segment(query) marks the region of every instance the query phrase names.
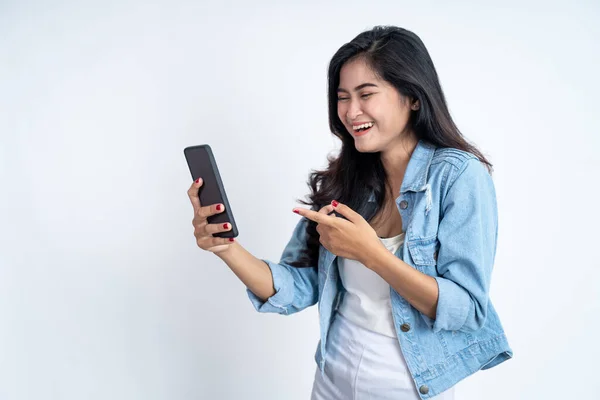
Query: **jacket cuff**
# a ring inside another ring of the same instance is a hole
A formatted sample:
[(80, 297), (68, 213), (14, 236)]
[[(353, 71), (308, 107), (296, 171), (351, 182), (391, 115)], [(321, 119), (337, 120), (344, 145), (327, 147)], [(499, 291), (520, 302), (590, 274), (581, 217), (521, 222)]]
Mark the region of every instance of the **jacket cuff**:
[(247, 288), (246, 290), (250, 300), (255, 308), (258, 312), (269, 313), (288, 314), (288, 307), (293, 303), (294, 290), (293, 292), (294, 284), (293, 279), (286, 267), (268, 260), (262, 259), (269, 267), (272, 275), (275, 292), (276, 293), (264, 302), (251, 291)]
[(468, 293), (454, 282), (448, 279), (441, 277), (435, 277), (438, 285), (438, 300), (436, 312), (436, 318), (432, 326), (434, 332), (436, 333), (442, 330), (449, 330), (451, 331), (458, 330), (463, 327), (466, 321), (472, 301)]

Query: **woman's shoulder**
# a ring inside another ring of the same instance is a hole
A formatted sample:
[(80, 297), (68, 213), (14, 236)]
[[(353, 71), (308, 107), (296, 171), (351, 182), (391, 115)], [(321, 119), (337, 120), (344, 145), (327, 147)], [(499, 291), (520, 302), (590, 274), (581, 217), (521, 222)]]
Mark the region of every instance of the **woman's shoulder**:
[(462, 150), (454, 148), (446, 147), (436, 147), (433, 155), (431, 163), (432, 165), (439, 164), (450, 164), (459, 169), (463, 168), (468, 161), (473, 159), (478, 160), (478, 158), (473, 154), (469, 152)]
[(442, 192), (444, 198), (446, 193), (457, 181), (464, 182), (465, 187), (461, 190), (471, 191), (476, 189), (475, 181), (487, 181), (486, 185), (491, 184), (491, 176), (485, 164), (480, 161), (478, 157), (469, 152), (454, 148), (441, 148), (437, 147), (432, 157), (428, 175), (428, 183), (432, 186), (438, 188), (438, 191)]

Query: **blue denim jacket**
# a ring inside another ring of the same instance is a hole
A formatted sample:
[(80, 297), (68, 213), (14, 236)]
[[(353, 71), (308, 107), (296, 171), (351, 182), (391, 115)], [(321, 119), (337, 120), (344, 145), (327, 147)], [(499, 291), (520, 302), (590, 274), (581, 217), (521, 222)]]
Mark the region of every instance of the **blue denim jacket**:
[[(489, 298), (489, 290), (497, 243), (497, 208), (495, 190), (492, 179), (484, 165), (472, 154), (454, 149), (440, 149), (420, 140), (411, 156), (396, 203), (402, 219), (405, 243), (395, 254), (408, 264), (438, 281), (439, 295), (435, 320), (431, 319), (413, 307), (390, 286), (393, 318), (401, 349), (421, 398), (425, 399), (439, 394), (480, 369), (488, 369), (512, 357), (513, 353), (509, 345), (498, 316)], [(322, 373), (327, 358), (326, 347), (327, 335), (332, 319), (345, 292), (340, 280), (336, 256), (320, 245), (318, 265), (305, 268), (297, 268), (289, 266), (306, 245), (306, 219), (302, 218), (297, 225), (278, 263), (264, 259), (272, 273), (276, 293), (264, 303), (248, 289), (250, 300), (258, 311), (289, 315), (318, 303), (321, 335), (315, 358)], [(409, 331), (403, 332), (399, 327), (408, 323)], [(368, 201), (375, 202), (373, 193)]]

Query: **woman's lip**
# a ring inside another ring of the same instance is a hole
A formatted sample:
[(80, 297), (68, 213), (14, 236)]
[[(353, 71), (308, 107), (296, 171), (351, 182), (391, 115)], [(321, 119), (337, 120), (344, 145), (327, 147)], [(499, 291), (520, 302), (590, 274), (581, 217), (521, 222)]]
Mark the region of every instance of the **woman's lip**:
[(373, 127), (371, 127), (367, 129), (359, 132), (354, 131), (354, 136), (357, 137), (362, 136), (368, 133)]

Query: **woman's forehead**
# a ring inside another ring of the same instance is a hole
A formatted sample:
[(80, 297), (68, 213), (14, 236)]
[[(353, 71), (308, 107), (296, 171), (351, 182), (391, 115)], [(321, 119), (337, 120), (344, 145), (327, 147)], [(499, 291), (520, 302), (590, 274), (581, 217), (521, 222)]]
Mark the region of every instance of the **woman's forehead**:
[(340, 71), (340, 80), (339, 87), (348, 90), (354, 90), (356, 86), (366, 83), (374, 83), (379, 85), (382, 81), (364, 59), (358, 59), (356, 60), (350, 61), (343, 65)]

